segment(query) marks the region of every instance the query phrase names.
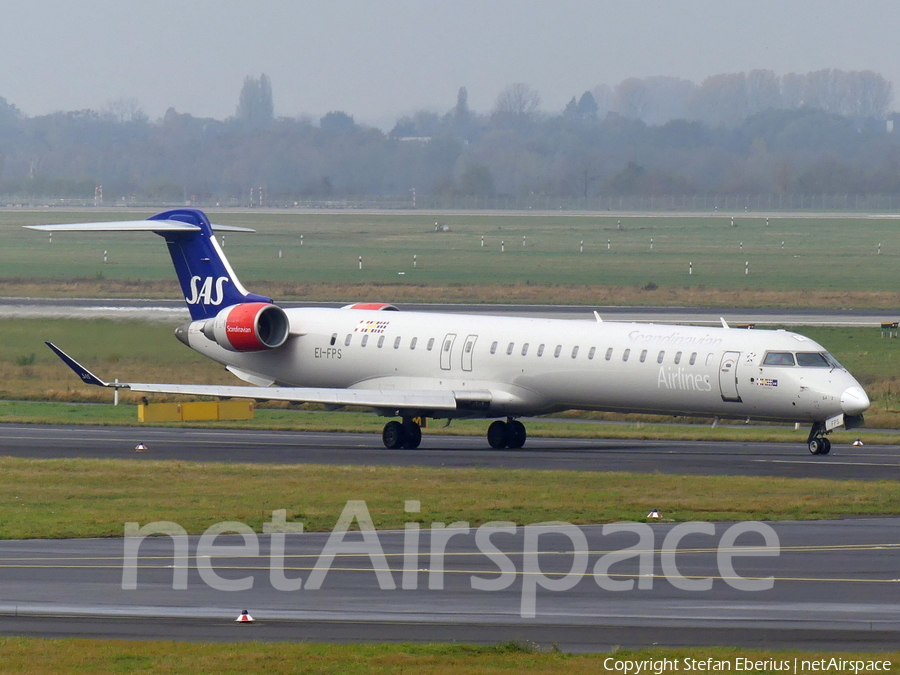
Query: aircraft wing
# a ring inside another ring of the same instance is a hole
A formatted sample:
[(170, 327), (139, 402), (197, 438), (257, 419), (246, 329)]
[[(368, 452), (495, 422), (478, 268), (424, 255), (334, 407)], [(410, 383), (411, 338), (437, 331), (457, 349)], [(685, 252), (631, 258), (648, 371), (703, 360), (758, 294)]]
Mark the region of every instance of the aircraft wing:
[(316, 403), (339, 406), (354, 405), (381, 408), (422, 408), (432, 410), (457, 410), (457, 400), (452, 391), (311, 388), (201, 385), (128, 383), (127, 387), (132, 391), (146, 393), (161, 393), (229, 398), (249, 398), (253, 399)]
[(490, 391), (410, 390), (348, 388), (313, 388), (211, 385), (198, 385), (110, 382), (102, 380), (52, 343), (46, 342), (47, 346), (55, 352), (85, 383), (103, 387), (120, 388), (143, 393), (163, 393), (170, 394), (285, 401), (303, 403), (318, 403), (333, 406), (355, 405), (377, 408), (394, 408), (440, 410), (452, 410), (484, 406), (490, 403), (492, 397)]

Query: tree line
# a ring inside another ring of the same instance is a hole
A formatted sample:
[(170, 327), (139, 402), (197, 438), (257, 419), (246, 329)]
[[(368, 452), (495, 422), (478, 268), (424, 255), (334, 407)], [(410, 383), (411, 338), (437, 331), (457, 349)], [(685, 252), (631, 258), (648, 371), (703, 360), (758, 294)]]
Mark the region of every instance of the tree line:
[(122, 200), (250, 203), (251, 189), (256, 203), (338, 199), (351, 196), (520, 197), (530, 195), (583, 199), (602, 196), (641, 196), (757, 194), (900, 194), (900, 146), (890, 110), (892, 85), (876, 73), (828, 70), (780, 77), (769, 71), (716, 75), (697, 85), (674, 77), (628, 78), (614, 87), (601, 86), (575, 94), (560, 112), (542, 112), (540, 94), (525, 83), (512, 84), (499, 93), (491, 111), (472, 111), (465, 86), (445, 112), (422, 110), (399, 119), (388, 132), (357, 123), (350, 111), (331, 111), (316, 121), (306, 116), (275, 117), (272, 84), (267, 76), (246, 78), (233, 116), (223, 120), (201, 118), (169, 108), (160, 120), (151, 121), (134, 99), (118, 99), (102, 110), (69, 111), (30, 117), (0, 97), (0, 197), (91, 198), (102, 184), (105, 203)]

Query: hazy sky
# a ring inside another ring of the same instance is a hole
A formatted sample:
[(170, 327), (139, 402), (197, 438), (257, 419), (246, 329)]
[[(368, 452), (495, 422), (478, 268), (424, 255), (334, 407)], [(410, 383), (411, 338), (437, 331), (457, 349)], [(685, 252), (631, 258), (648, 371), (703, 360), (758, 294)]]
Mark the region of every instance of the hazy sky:
[(894, 108), (900, 107), (900, 7), (896, 0), (485, 0), (321, 0), (2, 0), (0, 7), (0, 95), (29, 115), (87, 108), (100, 109), (117, 97), (135, 97), (153, 120), (171, 106), (194, 115), (221, 118), (233, 115), (244, 76), (265, 73), (272, 79), (276, 115), (310, 114), (316, 119), (329, 110), (343, 110), (362, 122), (389, 124), (399, 115), (424, 107), (443, 112), (454, 106), (458, 88), (466, 85), (472, 109), (488, 112), (501, 89), (513, 82), (526, 82), (540, 93), (544, 111), (558, 111), (573, 96), (602, 83), (613, 85), (629, 76), (670, 75), (700, 82), (707, 75), (763, 68), (780, 74), (823, 69), (876, 70), (896, 85)]

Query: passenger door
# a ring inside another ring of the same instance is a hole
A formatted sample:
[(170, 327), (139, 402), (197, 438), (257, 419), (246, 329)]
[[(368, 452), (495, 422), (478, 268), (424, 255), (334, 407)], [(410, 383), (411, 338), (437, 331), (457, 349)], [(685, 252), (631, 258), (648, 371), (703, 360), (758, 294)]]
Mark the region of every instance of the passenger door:
[(719, 375), (719, 381), (721, 394), (723, 401), (730, 402), (741, 402), (741, 398), (738, 390), (737, 369), (740, 356), (740, 352), (730, 352), (724, 353), (721, 361)]

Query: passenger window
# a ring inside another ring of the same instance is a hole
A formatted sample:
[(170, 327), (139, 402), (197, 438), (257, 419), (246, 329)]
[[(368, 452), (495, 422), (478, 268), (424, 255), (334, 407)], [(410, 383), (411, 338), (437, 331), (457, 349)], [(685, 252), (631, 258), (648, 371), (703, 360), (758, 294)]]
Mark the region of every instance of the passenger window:
[(575, 346), (572, 350), (571, 356), (572, 360), (576, 358), (579, 350), (579, 346)]
[(417, 337), (414, 337), (411, 341), (410, 345), (410, 349), (413, 350), (416, 348), (417, 342)]
[(796, 353), (797, 364), (802, 367), (829, 367), (831, 366), (822, 353)]
[(695, 365), (697, 356), (697, 352), (695, 352), (691, 354), (689, 362), (690, 365)]
[(427, 344), (427, 349), (428, 351), (432, 351), (434, 344), (435, 340), (434, 338), (430, 338)]
[(385, 336), (381, 335), (378, 340), (377, 347), (381, 349), (383, 345), (385, 340)]
[(369, 336), (368, 334), (364, 334), (361, 341), (361, 346), (364, 347), (367, 345), (368, 338)]
[(337, 337), (337, 333), (333, 333), (332, 337), (331, 335), (330, 345), (333, 346), (336, 344)]
[(641, 363), (645, 362), (647, 355), (648, 351), (646, 350), (642, 350), (639, 359)]
[(610, 361), (612, 357), (613, 353), (613, 348), (608, 348), (606, 352), (605, 359), (606, 361)]
[(554, 351), (554, 357), (557, 358), (561, 355), (562, 346), (558, 344)]
[(674, 359), (674, 363), (675, 365), (679, 365), (682, 357), (682, 352), (677, 352)]
[(545, 346), (544, 344), (540, 344), (537, 351), (537, 357), (541, 357), (544, 351)]
[(399, 349), (401, 342), (401, 336), (397, 336), (395, 339), (393, 347), (395, 348), (393, 349)]
[(658, 364), (662, 364), (664, 360), (665, 355), (665, 351), (660, 351), (658, 355), (657, 360)]
[(596, 352), (596, 347), (591, 347), (588, 354), (588, 358), (589, 360), (593, 360)]
[(770, 366), (793, 366), (795, 365), (793, 353), (787, 352), (770, 352), (765, 357), (763, 364)]
[(525, 343), (523, 346), (521, 354), (522, 356), (526, 356), (529, 348), (529, 343)]
[(498, 346), (498, 342), (494, 341), (491, 346), (490, 350), (490, 354), (495, 354)]
[(623, 362), (627, 362), (629, 358), (631, 349), (625, 349), (623, 353), (623, 359), (622, 357)]
[(513, 353), (514, 349), (514, 343), (510, 342), (508, 345), (507, 351), (507, 355), (511, 355)]
[(345, 346), (349, 346), (351, 343), (352, 338), (352, 334), (347, 334), (346, 338), (345, 339)]

